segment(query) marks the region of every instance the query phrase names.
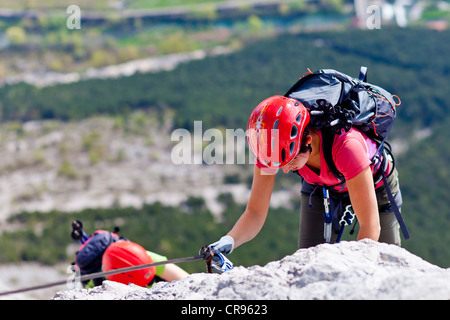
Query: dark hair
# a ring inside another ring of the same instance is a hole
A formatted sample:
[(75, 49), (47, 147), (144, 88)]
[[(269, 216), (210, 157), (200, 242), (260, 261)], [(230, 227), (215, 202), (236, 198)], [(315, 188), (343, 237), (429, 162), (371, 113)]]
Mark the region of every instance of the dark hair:
[(301, 144), (300, 148), (299, 153), (304, 153), (309, 150), (311, 153), (312, 151), (312, 149), (310, 145), (307, 145), (307, 135), (309, 134), (309, 130), (308, 127), (305, 127), (301, 140)]

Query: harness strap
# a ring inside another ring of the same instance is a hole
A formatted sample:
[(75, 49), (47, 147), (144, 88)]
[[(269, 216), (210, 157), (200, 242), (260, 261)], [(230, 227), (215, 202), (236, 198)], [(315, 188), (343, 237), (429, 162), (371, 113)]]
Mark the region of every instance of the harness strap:
[(402, 216), (400, 212), (399, 208), (389, 187), (385, 173), (382, 173), (382, 177), (384, 186), (392, 209), (399, 224), (404, 237), (407, 240), (411, 238), (409, 232)]

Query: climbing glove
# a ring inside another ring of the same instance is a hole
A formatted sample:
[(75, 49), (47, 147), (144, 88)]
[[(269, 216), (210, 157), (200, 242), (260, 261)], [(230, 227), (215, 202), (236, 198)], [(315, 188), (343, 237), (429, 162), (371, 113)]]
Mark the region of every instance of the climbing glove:
[(229, 254), (233, 251), (234, 247), (234, 240), (231, 236), (227, 235), (224, 235), (220, 240), (209, 245), (210, 249), (211, 248), (215, 254), (221, 253), (225, 255)]

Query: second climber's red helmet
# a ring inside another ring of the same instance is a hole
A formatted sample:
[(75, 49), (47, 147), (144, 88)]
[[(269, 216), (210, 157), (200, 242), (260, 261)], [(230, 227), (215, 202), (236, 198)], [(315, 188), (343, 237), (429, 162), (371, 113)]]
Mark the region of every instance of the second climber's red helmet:
[[(143, 247), (131, 241), (119, 241), (110, 245), (103, 254), (102, 261), (102, 270), (105, 271), (134, 266), (153, 263), (152, 259)], [(134, 271), (107, 276), (107, 279), (113, 281), (126, 284), (132, 283), (144, 287), (148, 285), (155, 275), (156, 267), (152, 267)]]
[(308, 110), (298, 101), (294, 99), (278, 95), (267, 98), (261, 102), (253, 111), (250, 116), (247, 126), (247, 136), (250, 148), (258, 160), (264, 165), (271, 168), (279, 168), (289, 163), (298, 153), (301, 146), (303, 133), (310, 120), (310, 116)]

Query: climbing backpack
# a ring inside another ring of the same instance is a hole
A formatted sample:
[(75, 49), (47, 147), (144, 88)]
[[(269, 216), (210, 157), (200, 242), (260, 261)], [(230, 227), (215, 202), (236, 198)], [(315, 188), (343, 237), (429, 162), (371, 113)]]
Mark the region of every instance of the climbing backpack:
[[(117, 234), (108, 231), (102, 230), (98, 230), (87, 240), (86, 240), (76, 253), (76, 258), (75, 256), (76, 263), (80, 270), (81, 275), (99, 272), (102, 270), (102, 260), (103, 254), (108, 247), (113, 243), (121, 239)], [(100, 278), (98, 279), (94, 279), (94, 284), (99, 285), (104, 279)], [(87, 283), (83, 283), (84, 286)]]
[[(299, 100), (310, 112), (310, 122), (309, 127), (313, 129), (320, 129), (322, 134), (323, 154), (328, 166), (333, 174), (344, 185), (345, 180), (342, 174), (336, 167), (332, 158), (332, 146), (335, 135), (341, 134), (343, 130), (347, 133), (353, 126), (376, 142), (379, 148), (371, 161), (386, 161), (388, 152), (393, 161), (393, 157), (386, 139), (394, 124), (397, 112), (396, 108), (400, 103), (399, 98), (380, 87), (367, 82), (367, 67), (361, 67), (359, 77), (355, 78), (333, 69), (322, 69), (315, 72), (310, 71), (298, 80), (287, 92), (285, 96)], [(398, 221), (405, 239), (409, 240), (410, 236), (400, 212), (399, 207), (395, 201), (387, 182), (385, 170), (381, 169), (375, 179), (383, 181), (392, 209)], [(398, 99), (398, 103), (394, 100), (394, 96)]]

